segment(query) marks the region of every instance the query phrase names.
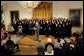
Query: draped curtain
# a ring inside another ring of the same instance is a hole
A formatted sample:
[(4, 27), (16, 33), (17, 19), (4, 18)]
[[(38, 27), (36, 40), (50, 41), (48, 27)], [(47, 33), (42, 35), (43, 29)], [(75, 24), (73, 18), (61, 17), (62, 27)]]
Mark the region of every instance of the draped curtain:
[(45, 2), (41, 2), (40, 5), (39, 3), (37, 7), (33, 9), (33, 19), (39, 19), (39, 20), (43, 19), (47, 20), (45, 19), (51, 19), (52, 17), (52, 3)]

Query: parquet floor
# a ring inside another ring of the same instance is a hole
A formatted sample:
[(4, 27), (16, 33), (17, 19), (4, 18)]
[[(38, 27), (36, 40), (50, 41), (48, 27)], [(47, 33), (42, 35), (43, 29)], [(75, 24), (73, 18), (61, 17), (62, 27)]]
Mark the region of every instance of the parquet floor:
[[(28, 35), (20, 37), (15, 35), (12, 35), (12, 40), (17, 40), (18, 38), (18, 43), (21, 51), (19, 52), (14, 53), (14, 55), (37, 55), (37, 49), (36, 48), (37, 42), (35, 41), (36, 37), (35, 35), (32, 36)], [(45, 45), (47, 43), (47, 39), (50, 38), (51, 38), (52, 41), (51, 41), (54, 45), (55, 39), (53, 36), (50, 36), (46, 37), (46, 35), (39, 35), (40, 40), (41, 38), (41, 43)]]

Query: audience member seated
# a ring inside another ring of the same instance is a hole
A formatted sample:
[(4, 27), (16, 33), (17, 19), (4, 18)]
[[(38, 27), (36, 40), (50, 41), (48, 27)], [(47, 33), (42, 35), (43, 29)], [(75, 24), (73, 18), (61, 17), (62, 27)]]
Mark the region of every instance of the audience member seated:
[(83, 46), (84, 48), (83, 43), (83, 34), (82, 33), (78, 35), (80, 36), (77, 38), (77, 52), (78, 56), (82, 56), (83, 54)]
[(49, 42), (47, 44), (46, 42), (45, 49), (45, 55), (54, 55), (54, 46), (51, 42), (51, 39), (49, 37), (47, 41)]
[(7, 49), (6, 47), (7, 51), (11, 54), (14, 53), (14, 50), (16, 46), (16, 50), (19, 51), (19, 45), (18, 45), (16, 40), (11, 40), (11, 36), (9, 34), (8, 36), (8, 40), (6, 41), (6, 45)]
[(9, 38), (6, 42), (7, 50), (9, 53), (9, 54), (13, 55), (12, 54), (14, 51), (14, 43), (10, 38), (9, 36)]
[(8, 27), (7, 25), (8, 29), (7, 30), (9, 34), (13, 34), (14, 30), (14, 29), (11, 23), (9, 23)]
[(19, 46), (17, 42), (18, 42), (18, 39), (14, 40), (12, 40), (14, 43), (14, 49), (15, 47), (17, 52), (20, 51)]
[(64, 56), (65, 54), (64, 55), (65, 51), (65, 49), (64, 51), (63, 46), (65, 42), (62, 38), (60, 41), (57, 41), (57, 39), (55, 40), (54, 49), (54, 55), (59, 56)]
[(69, 54), (67, 55), (72, 56), (76, 56), (76, 46), (72, 43), (70, 41), (69, 48)]
[(44, 55), (44, 46), (42, 42), (41, 44), (41, 39), (37, 44), (37, 49), (38, 55)]
[(56, 38), (54, 46), (54, 55), (58, 56), (59, 54), (60, 42), (61, 41), (58, 42)]
[(54, 55), (54, 45), (50, 43), (47, 43), (45, 46), (46, 51), (45, 49), (45, 55)]
[(5, 28), (1, 28), (1, 39), (5, 39), (7, 34), (7, 32)]
[[(1, 55), (0, 53), (1, 56), (8, 55), (8, 53), (5, 47), (3, 46), (5, 45), (1, 45)], [(2, 41), (1, 40), (1, 42), (2, 42)]]

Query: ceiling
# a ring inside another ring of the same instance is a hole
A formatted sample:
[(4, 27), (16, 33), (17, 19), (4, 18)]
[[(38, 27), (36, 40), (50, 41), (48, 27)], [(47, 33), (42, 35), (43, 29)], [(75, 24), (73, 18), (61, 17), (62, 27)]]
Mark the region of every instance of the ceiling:
[[(15, 2), (16, 3), (18, 1), (1, 1), (1, 4), (10, 3), (14, 3)], [(40, 1), (43, 2), (53, 2), (51, 1)]]

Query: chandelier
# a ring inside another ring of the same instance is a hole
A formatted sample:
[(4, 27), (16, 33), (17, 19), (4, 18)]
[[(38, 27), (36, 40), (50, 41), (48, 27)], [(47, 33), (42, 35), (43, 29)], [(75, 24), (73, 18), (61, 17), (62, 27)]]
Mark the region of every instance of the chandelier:
[(37, 5), (42, 1), (17, 1), (25, 8), (33, 8), (37, 7)]

